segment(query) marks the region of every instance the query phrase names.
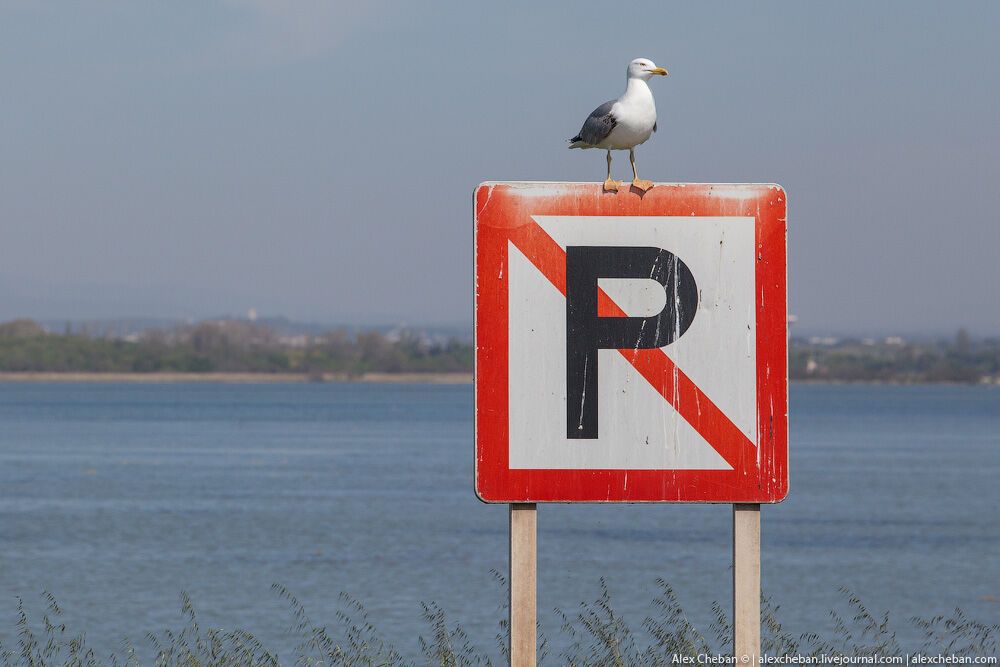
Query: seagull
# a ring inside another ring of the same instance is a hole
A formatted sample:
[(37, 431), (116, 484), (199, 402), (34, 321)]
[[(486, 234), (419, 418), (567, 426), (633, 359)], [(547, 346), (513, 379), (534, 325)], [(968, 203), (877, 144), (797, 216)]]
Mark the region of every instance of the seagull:
[(625, 91), (618, 99), (606, 102), (595, 109), (585, 121), (580, 132), (570, 140), (569, 148), (598, 148), (607, 150), (607, 177), (603, 187), (604, 191), (617, 192), (622, 182), (611, 180), (611, 150), (628, 150), (634, 178), (631, 185), (644, 192), (654, 186), (652, 181), (638, 179), (635, 163), (634, 148), (648, 140), (657, 129), (655, 103), (647, 81), (655, 75), (667, 76), (667, 70), (656, 66), (650, 59), (638, 58), (630, 62), (627, 71), (627, 86)]

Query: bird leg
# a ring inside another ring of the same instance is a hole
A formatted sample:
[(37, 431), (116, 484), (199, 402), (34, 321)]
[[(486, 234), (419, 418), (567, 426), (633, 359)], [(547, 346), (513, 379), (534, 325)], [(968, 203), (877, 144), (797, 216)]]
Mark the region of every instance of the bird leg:
[(607, 178), (603, 185), (603, 190), (606, 192), (617, 192), (622, 182), (612, 180), (611, 175), (611, 171), (612, 157), (609, 149), (607, 152)]
[(636, 168), (635, 162), (634, 149), (630, 149), (630, 153), (629, 155), (634, 177), (632, 182), (632, 186), (644, 192), (655, 186), (651, 181), (639, 179)]

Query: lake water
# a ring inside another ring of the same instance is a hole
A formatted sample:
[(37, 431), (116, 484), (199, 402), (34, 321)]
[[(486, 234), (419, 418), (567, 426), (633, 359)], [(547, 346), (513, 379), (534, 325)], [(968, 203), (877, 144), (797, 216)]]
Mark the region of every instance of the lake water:
[[(21, 595), (39, 622), (41, 591), (51, 591), (65, 609), (70, 631), (86, 631), (89, 644), (110, 651), (126, 635), (140, 642), (145, 632), (181, 627), (180, 593), (190, 593), (203, 626), (242, 627), (284, 652), (296, 642), (285, 633), (292, 623), (287, 604), (270, 589), (276, 581), (298, 596), (315, 621), (334, 623), (338, 591), (348, 591), (365, 603), (372, 621), (405, 655), (418, 653), (421, 601), (435, 601), (482, 646), (493, 646), (502, 595), (490, 570), (506, 570), (506, 507), (481, 505), (472, 492), (472, 389), (468, 386), (340, 384), (248, 385), (0, 384), (0, 641), (15, 642), (16, 600)], [(903, 619), (961, 608), (978, 621), (998, 622), (1000, 613), (1000, 387), (793, 386), (791, 396), (791, 492), (784, 504), (763, 507), (763, 585), (794, 632), (830, 629), (829, 610), (842, 602), (839, 586), (856, 591), (873, 610), (890, 610), (903, 640), (917, 637)], [(599, 595), (599, 579), (606, 576), (616, 608), (637, 627), (648, 612), (656, 577), (673, 582), (690, 617), (707, 631), (713, 601), (730, 604), (730, 506), (545, 506), (539, 507), (539, 609), (549, 635), (559, 635), (551, 609), (572, 610)]]

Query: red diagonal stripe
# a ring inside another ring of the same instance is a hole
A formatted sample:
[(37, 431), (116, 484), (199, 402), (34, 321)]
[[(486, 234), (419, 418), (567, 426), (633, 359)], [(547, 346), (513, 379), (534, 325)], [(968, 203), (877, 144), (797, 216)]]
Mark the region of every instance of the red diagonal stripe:
[[(623, 349), (618, 351), (735, 470), (748, 470), (757, 468), (757, 448), (735, 424), (697, 386), (669, 357), (662, 349)], [(565, 297), (565, 276), (566, 254), (562, 247), (533, 221), (510, 231), (509, 238), (524, 255)], [(598, 309), (601, 316), (628, 316), (602, 289), (598, 291)]]

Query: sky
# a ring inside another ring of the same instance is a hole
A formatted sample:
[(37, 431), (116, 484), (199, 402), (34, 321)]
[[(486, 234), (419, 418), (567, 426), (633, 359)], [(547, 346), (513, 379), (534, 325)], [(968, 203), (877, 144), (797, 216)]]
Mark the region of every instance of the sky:
[[(789, 196), (789, 306), (803, 332), (950, 334), (962, 326), (979, 335), (1000, 335), (1000, 216), (997, 205), (1000, 174), (1000, 3), (869, 3), (343, 2), (255, 0), (47, 2), (0, 0), (0, 318), (208, 317), (256, 311), (306, 321), (347, 323), (470, 324), (472, 320), (472, 192), (486, 180), (602, 181), (604, 154), (565, 149), (591, 108), (623, 91), (628, 60), (642, 55), (669, 69), (670, 77), (653, 81), (660, 131), (636, 152), (641, 176), (661, 181), (781, 183)], [(616, 177), (629, 177), (627, 157), (618, 153)]]

